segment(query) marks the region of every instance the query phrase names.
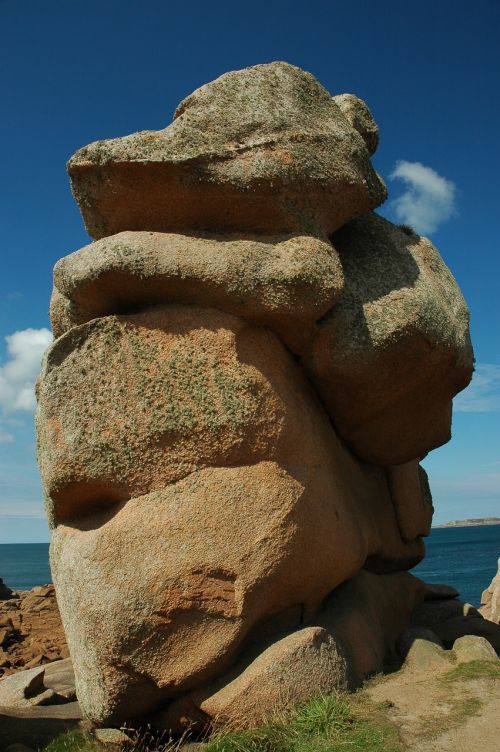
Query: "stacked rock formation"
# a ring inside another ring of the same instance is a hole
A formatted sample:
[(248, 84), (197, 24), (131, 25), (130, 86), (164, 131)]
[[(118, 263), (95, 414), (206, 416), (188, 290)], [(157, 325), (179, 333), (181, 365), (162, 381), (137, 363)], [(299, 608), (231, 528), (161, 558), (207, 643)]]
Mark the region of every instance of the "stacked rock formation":
[(451, 398), (468, 384), (473, 370), (467, 308), (456, 284), (432, 243), (371, 213), (386, 198), (386, 189), (369, 162), (378, 142), (378, 130), (365, 104), (352, 95), (331, 96), (313, 76), (285, 63), (273, 63), (226, 74), (183, 100), (168, 128), (95, 143), (77, 152), (68, 165), (72, 186), (93, 243), (56, 264), (51, 314), (56, 339), (45, 358), (38, 386), (38, 448), (52, 532), (51, 563), (62, 617), (74, 665), (78, 698), (84, 714), (100, 725), (147, 717), (161, 729), (220, 719), (256, 721), (281, 701), (299, 701), (319, 692), (354, 685), (385, 664), (424, 593), (423, 584), (404, 571), (421, 560), (432, 517), (432, 501), (420, 458), (450, 438)]

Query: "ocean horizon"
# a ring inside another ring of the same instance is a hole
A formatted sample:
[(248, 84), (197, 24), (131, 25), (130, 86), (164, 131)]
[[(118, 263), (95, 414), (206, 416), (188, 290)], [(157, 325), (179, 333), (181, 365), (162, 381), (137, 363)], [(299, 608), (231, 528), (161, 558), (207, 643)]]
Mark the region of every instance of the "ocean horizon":
[[(497, 562), (500, 555), (500, 524), (468, 527), (433, 528), (425, 542), (427, 551), (425, 559), (410, 572), (430, 583), (443, 583), (453, 586), (459, 591), (461, 600), (476, 606), (480, 605), (481, 594), (489, 585), (497, 570)], [(0, 575), (6, 585), (15, 590), (28, 590), (36, 586), (50, 583), (52, 579), (49, 563), (49, 543), (18, 543), (16, 544), (0, 544)]]

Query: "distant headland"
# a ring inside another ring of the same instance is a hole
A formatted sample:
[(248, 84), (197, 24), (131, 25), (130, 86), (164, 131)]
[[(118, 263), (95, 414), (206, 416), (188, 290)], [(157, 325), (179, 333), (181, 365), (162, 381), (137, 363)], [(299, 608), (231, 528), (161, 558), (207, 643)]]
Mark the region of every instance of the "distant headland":
[(438, 525), (434, 525), (433, 528), (465, 527), (473, 526), (492, 525), (500, 525), (500, 518), (496, 517), (492, 517), (488, 518), (480, 518), (460, 520), (451, 521), (444, 524)]

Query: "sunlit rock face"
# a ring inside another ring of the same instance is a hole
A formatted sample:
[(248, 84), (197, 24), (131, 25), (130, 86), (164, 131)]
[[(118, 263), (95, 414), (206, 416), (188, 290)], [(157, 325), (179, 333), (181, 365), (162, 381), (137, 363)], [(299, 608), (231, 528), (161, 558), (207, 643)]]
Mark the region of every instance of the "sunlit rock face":
[(73, 326), (104, 315), (176, 301), (217, 308), (243, 317), (247, 321), (272, 329), (293, 352), (299, 353), (309, 342), (316, 329), (316, 323), (339, 299), (344, 289), (343, 272), (338, 255), (330, 243), (309, 235), (277, 236), (247, 236), (226, 234), (204, 235), (125, 231), (96, 242), (60, 260), (53, 271), (55, 284), (51, 304), (51, 319), (55, 335), (59, 336)]
[[(366, 105), (349, 94), (332, 98), (311, 75), (282, 62), (229, 73), (185, 99), (168, 129), (94, 144), (78, 152), (68, 166), (88, 230), (99, 240), (57, 262), (50, 313), (57, 338), (45, 357), (38, 386), (38, 454), (52, 530), (51, 565), (84, 715), (100, 724), (148, 718), (177, 730), (192, 722), (204, 725), (215, 715), (233, 718), (246, 695), (249, 721), (272, 711), (278, 699), (268, 689), (280, 681), (296, 700), (306, 699), (318, 685), (324, 691), (354, 685), (370, 672), (380, 670), (423, 593), (419, 580), (402, 572), (421, 560), (432, 516), (432, 498), (418, 458), (449, 437), (451, 397), (469, 380), (472, 367), (467, 310), (453, 278), (428, 240), (408, 235), (370, 212), (386, 195), (369, 162), (379, 134)], [(370, 634), (360, 642), (359, 624)]]
[(470, 342), (468, 310), (457, 284), (435, 248), (429, 240), (403, 230), (375, 214), (369, 214), (350, 223), (333, 235), (332, 240), (339, 254), (344, 276), (344, 294), (323, 319), (305, 357), (306, 367), (338, 431), (360, 458), (379, 465), (397, 465), (425, 455), (428, 451), (447, 442), (450, 438), (452, 398), (470, 382), (473, 365), (473, 356)]
[(161, 131), (144, 131), (121, 138), (95, 142), (77, 152), (68, 163), (73, 192), (80, 206), (88, 233), (96, 239), (125, 230), (147, 230), (170, 231), (199, 230), (270, 233), (310, 232), (328, 234), (353, 218), (380, 205), (386, 199), (386, 188), (370, 164), (370, 151), (363, 137), (350, 119), (315, 77), (283, 61), (228, 73), (195, 91), (178, 106), (172, 123)]

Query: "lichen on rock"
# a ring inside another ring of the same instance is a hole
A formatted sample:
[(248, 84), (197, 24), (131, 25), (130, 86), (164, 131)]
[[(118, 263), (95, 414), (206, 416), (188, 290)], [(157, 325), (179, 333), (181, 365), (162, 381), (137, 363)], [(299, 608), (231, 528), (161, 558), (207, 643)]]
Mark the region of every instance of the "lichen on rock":
[[(68, 162), (73, 191), (94, 242), (62, 259), (55, 266), (51, 318), (56, 339), (45, 356), (37, 390), (37, 448), (52, 533), (51, 567), (74, 669), (77, 694), (84, 715), (101, 726), (136, 721), (180, 731), (185, 720), (203, 725), (244, 714), (248, 723), (261, 721), (276, 709), (278, 685), (298, 702), (317, 692), (352, 687), (411, 647), (430, 626), (445, 643), (457, 637), (464, 619), (479, 620), (441, 587), (432, 591), (405, 571), (421, 561), (434, 510), (429, 485), (419, 459), (449, 438), (452, 397), (467, 384), (473, 371), (467, 308), (454, 279), (431, 242), (395, 226), (371, 212), (384, 201), (387, 190), (369, 162), (378, 142), (378, 129), (365, 103), (349, 93), (333, 96), (310, 74), (278, 61), (225, 74), (184, 99), (167, 128), (89, 144)], [(496, 643), (496, 628), (475, 624), (476, 631)]]
[(73, 191), (79, 204), (90, 236), (99, 238), (125, 230), (191, 231), (197, 230), (268, 233), (301, 233), (325, 235), (383, 202), (386, 196), (385, 186), (370, 164), (368, 149), (362, 137), (329, 94), (313, 76), (287, 63), (275, 62), (228, 73), (195, 91), (179, 105), (172, 124), (161, 131), (145, 131), (121, 138), (96, 142), (78, 151), (67, 163)]

